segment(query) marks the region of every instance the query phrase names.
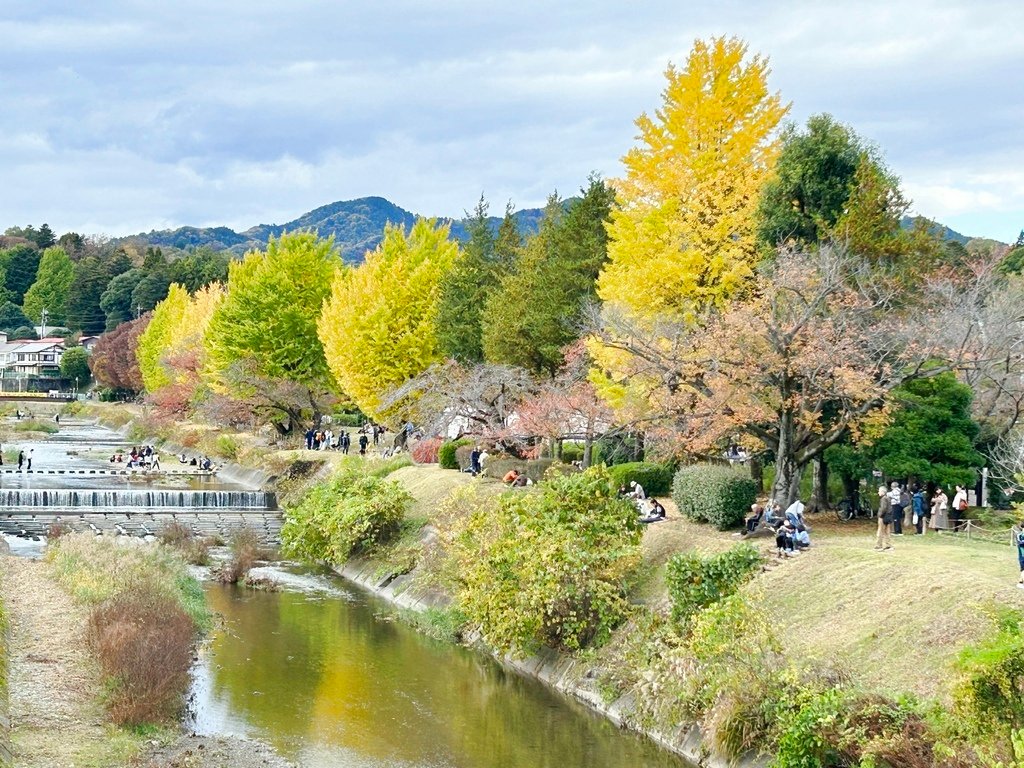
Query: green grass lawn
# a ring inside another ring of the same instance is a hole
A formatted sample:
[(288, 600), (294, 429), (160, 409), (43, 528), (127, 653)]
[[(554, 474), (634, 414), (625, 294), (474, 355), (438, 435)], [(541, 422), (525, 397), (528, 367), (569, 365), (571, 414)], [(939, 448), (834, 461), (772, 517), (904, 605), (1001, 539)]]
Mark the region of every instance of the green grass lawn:
[[(945, 534), (894, 537), (894, 550), (882, 553), (874, 551), (875, 521), (838, 522), (830, 513), (811, 518), (813, 546), (809, 552), (781, 561), (773, 558), (773, 539), (753, 540), (769, 559), (766, 569), (744, 588), (768, 609), (787, 653), (824, 660), (842, 667), (857, 681), (871, 690), (947, 698), (951, 662), (964, 646), (978, 639), (989, 629), (989, 612), (994, 605), (1011, 605), (1024, 609), (1024, 590), (1018, 589), (1016, 551), (1007, 543), (1002, 545)], [(738, 544), (738, 536), (681, 518), (671, 500), (663, 498), (669, 519), (646, 527), (643, 540), (644, 572), (632, 598), (653, 607), (667, 605), (663, 566), (673, 554), (691, 549), (713, 554)], [(428, 519), (454, 488), (481, 480), (434, 465), (405, 467), (390, 475), (404, 484), (416, 500), (410, 514)]]

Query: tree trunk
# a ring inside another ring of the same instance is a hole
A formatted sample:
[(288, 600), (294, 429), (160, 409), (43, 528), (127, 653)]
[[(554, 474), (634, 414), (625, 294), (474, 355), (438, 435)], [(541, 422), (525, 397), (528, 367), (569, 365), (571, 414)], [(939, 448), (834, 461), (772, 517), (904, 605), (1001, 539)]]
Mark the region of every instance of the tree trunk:
[(589, 434), (585, 436), (584, 443), (584, 447), (582, 461), (582, 465), (584, 469), (591, 467), (593, 448), (593, 439)]
[(750, 466), (751, 476), (756, 485), (757, 493), (759, 495), (763, 493), (764, 489), (763, 466), (761, 459), (756, 456), (750, 457)]
[(802, 467), (797, 464), (796, 456), (794, 416), (792, 412), (783, 412), (780, 419), (779, 440), (776, 453), (775, 470), (775, 476), (771, 493), (772, 499), (784, 509), (795, 501), (799, 493)]
[(829, 507), (828, 490), (827, 486), (828, 478), (828, 467), (822, 456), (818, 455), (812, 462), (813, 482), (811, 498), (809, 505), (811, 511), (826, 511)]

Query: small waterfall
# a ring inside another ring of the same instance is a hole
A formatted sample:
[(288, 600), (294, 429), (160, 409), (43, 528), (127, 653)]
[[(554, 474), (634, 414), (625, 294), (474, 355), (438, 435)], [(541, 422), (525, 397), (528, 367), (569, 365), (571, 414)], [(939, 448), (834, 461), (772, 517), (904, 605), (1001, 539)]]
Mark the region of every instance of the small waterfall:
[(125, 512), (159, 509), (172, 510), (248, 510), (255, 511), (276, 509), (276, 499), (273, 493), (261, 491), (165, 490), (70, 490), (0, 489), (0, 509), (7, 512), (14, 512), (22, 510), (58, 510), (85, 511), (114, 509)]

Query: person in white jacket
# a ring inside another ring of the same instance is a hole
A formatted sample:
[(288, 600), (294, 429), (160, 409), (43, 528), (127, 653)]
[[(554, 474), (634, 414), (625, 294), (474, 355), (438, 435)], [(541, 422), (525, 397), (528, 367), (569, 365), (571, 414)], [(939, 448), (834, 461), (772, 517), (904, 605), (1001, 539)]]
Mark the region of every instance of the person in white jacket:
[(957, 484), (956, 492), (951, 505), (950, 512), (951, 526), (953, 531), (959, 531), (963, 529), (964, 512), (966, 511), (968, 503), (966, 490)]

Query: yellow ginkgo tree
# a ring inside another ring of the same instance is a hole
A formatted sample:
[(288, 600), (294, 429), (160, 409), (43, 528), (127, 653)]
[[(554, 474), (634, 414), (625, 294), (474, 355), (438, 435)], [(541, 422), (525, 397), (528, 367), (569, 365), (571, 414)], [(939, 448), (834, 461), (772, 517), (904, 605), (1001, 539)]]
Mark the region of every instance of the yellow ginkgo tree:
[(632, 421), (655, 417), (661, 390), (674, 386), (672, 379), (640, 376), (633, 357), (641, 352), (629, 339), (637, 332), (659, 357), (677, 344), (671, 337), (662, 337), (660, 329), (696, 324), (707, 310), (723, 308), (744, 291), (754, 273), (757, 251), (755, 241), (759, 195), (773, 170), (779, 147), (777, 129), (789, 107), (768, 87), (768, 61), (759, 55), (749, 56), (746, 44), (734, 38), (697, 40), (683, 68), (668, 66), (662, 106), (653, 115), (643, 114), (637, 119), (638, 143), (624, 156), (625, 176), (614, 182), (618, 203), (608, 225), (608, 260), (598, 280), (598, 295), (604, 304), (602, 332), (592, 338), (588, 346), (596, 365), (592, 379), (621, 417)]
[(377, 415), (382, 395), (425, 370), (441, 358), (437, 337), (437, 309), (443, 279), (458, 255), (458, 245), (449, 238), (449, 226), (426, 219), (418, 219), (407, 234), (401, 226), (389, 225), (380, 244), (358, 268), (337, 273), (319, 321), (318, 331), (330, 369), (343, 392), (355, 402), (364, 413)]
[(776, 130), (789, 107), (767, 85), (768, 61), (760, 56), (747, 56), (747, 45), (736, 39), (697, 40), (683, 68), (667, 67), (663, 106), (652, 116), (643, 113), (636, 121), (639, 143), (624, 156), (625, 177), (614, 182), (620, 207), (612, 212), (609, 228), (609, 260), (599, 280), (599, 294), (605, 302), (620, 302), (638, 314), (687, 312), (705, 303), (719, 303), (734, 295), (751, 273), (755, 250), (756, 213), (761, 189), (772, 172), (779, 147)]

